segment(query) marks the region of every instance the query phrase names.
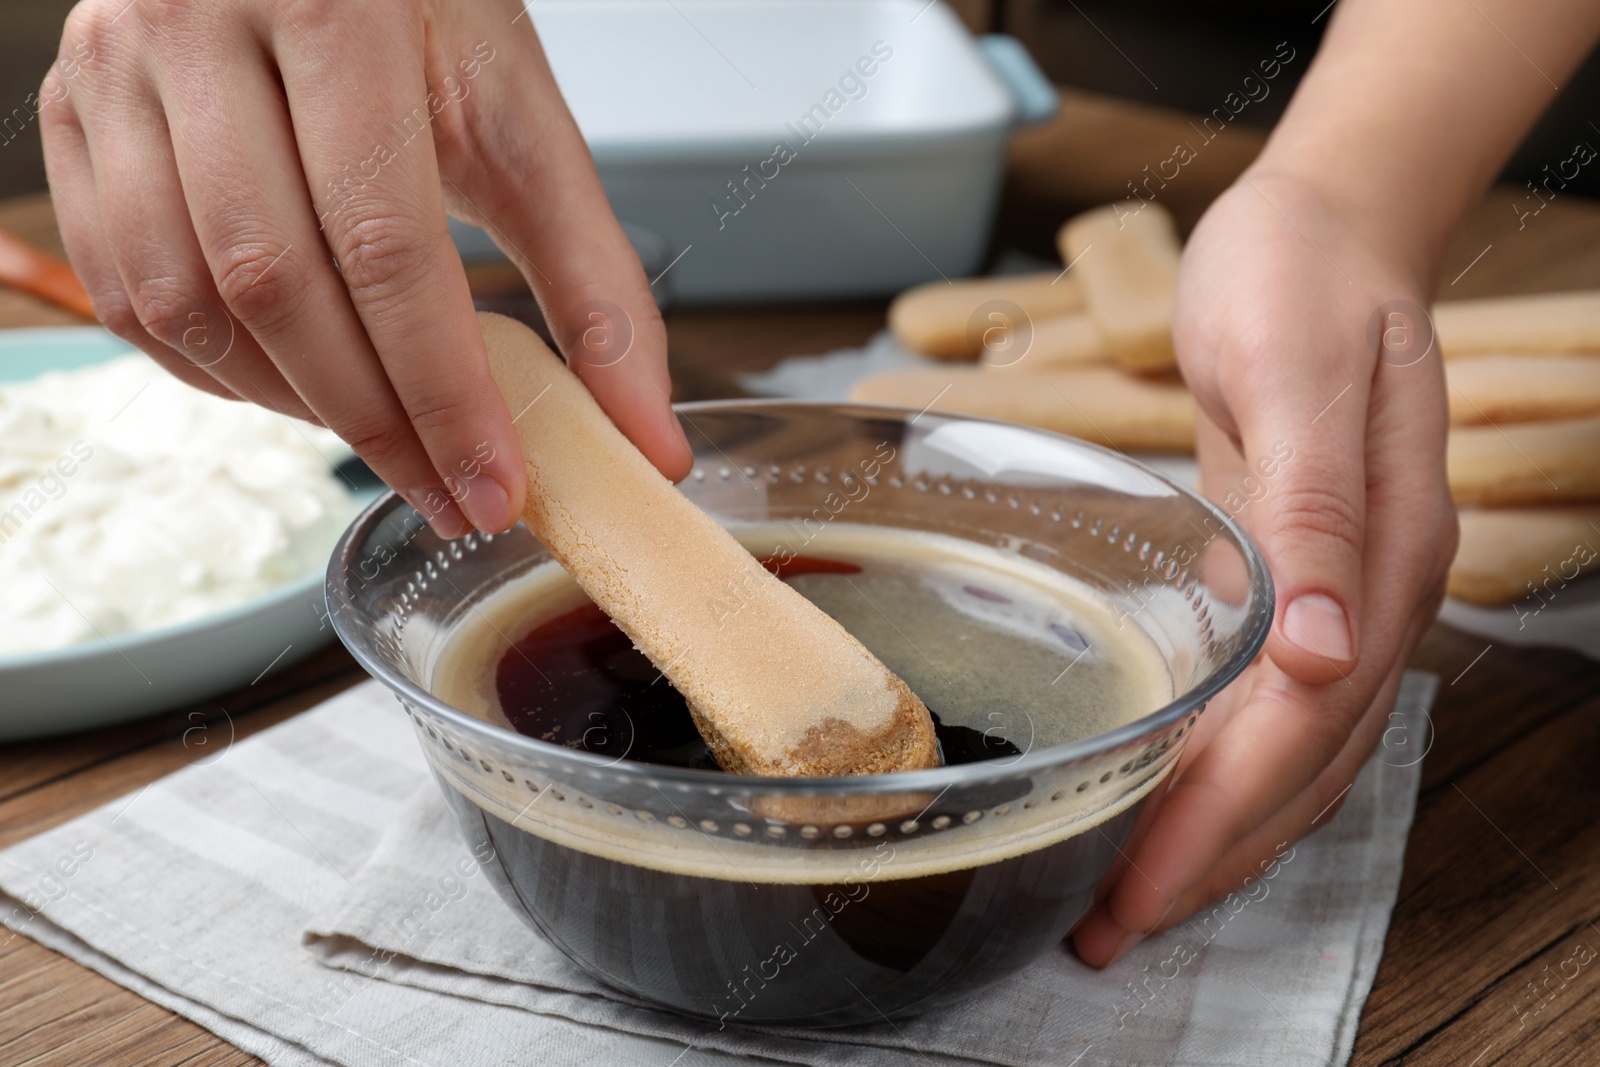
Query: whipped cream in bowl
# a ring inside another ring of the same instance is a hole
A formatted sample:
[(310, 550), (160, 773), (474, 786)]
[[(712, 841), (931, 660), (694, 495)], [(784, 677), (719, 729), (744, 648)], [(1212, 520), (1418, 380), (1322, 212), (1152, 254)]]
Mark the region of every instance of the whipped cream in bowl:
[(224, 400), (185, 385), (99, 330), (56, 330), (0, 334), (0, 352), (13, 344), (24, 349), (20, 363), (56, 367), (25, 381), (0, 382), (0, 590), (0, 681), (11, 693), (0, 713), (0, 740), (89, 724), (172, 706), (249, 682), (270, 665), (281, 668), (331, 639), (320, 592), (321, 573), (332, 544), (371, 492), (358, 490), (334, 469), (352, 453), (333, 433), (250, 404)]

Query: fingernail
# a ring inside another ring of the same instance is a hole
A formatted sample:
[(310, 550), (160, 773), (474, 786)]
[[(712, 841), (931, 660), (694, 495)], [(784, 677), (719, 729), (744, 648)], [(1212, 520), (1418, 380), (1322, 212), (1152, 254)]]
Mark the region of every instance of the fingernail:
[(1352, 659), (1354, 654), (1348, 619), (1342, 607), (1329, 596), (1317, 592), (1297, 596), (1288, 606), (1284, 614), (1285, 634), (1293, 643), (1329, 659), (1343, 661)]
[(426, 489), (403, 491), (399, 494), (419, 515), (423, 516), (435, 534), (447, 540), (463, 536), (473, 528), (456, 504), (442, 488), (432, 487)]
[(467, 490), (461, 498), (461, 503), (466, 514), (476, 528), (487, 533), (497, 533), (509, 528), (513, 522), (508, 494), (494, 479), (481, 475), (467, 483)]
[(1145, 939), (1146, 935), (1134, 930), (1124, 934), (1113, 949), (1107, 962), (1112, 963), (1123, 957), (1130, 950)]

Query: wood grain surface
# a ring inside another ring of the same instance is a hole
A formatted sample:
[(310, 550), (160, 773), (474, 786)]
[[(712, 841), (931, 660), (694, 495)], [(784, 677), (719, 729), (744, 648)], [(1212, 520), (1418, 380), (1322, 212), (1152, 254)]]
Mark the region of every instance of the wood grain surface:
[[(1353, 1065), (1577, 1065), (1600, 1063), (1600, 967), (1589, 964), (1568, 980), (1574, 955), (1600, 946), (1600, 665), (1565, 651), (1506, 648), (1435, 624), (1412, 662), (1441, 676), (1442, 684), (1400, 891), (1376, 982), (1363, 1014)], [(0, 1066), (99, 1065), (205, 1067), (259, 1063), (200, 1028), (19, 935), (0, 941)], [(1004, 207), (1005, 230), (1049, 234), (1071, 212), (1118, 196), (1127, 178), (1187, 124), (1183, 115), (1066, 93), (1061, 119), (1031, 134), (1014, 151)], [(180, 742), (189, 707), (168, 715), (59, 740), (0, 747), (0, 848), (50, 828), (184, 766), (195, 755)], [(1497, 189), (1473, 212), (1454, 243), (1439, 289), (1442, 298), (1600, 286), (1600, 208), (1576, 198), (1558, 198), (1519, 230), (1512, 190)], [(679, 400), (738, 395), (735, 374), (767, 367), (781, 357), (861, 343), (883, 325), (883, 304), (680, 311), (668, 314), (672, 367)], [(217, 726), (241, 739), (305, 710), (365, 677), (341, 649), (333, 648), (267, 682), (220, 698)], [(1260, 137), (1243, 129), (1209, 169), (1186, 172), (1177, 213), (1190, 221), (1253, 155)], [(0, 203), (0, 223), (60, 252), (46, 197)], [(24, 296), (0, 291), (0, 327), (73, 323), (77, 319)]]

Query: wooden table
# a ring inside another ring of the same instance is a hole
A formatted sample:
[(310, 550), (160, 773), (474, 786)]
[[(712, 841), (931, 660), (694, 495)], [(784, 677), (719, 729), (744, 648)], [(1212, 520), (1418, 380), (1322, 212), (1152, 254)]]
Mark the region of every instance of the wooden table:
[[(1550, 1065), (1600, 1062), (1600, 844), (1600, 665), (1567, 652), (1501, 647), (1435, 624), (1412, 663), (1442, 676), (1442, 688), (1433, 715), (1438, 740), (1426, 760), (1403, 878), (1380, 969), (1357, 1038), (1353, 1064)], [(0, 1063), (8, 1067), (97, 1064), (167, 1067), (257, 1063), (208, 1032), (27, 939), (15, 936), (0, 951)], [(1072, 94), (1060, 120), (1022, 140), (1015, 149), (1002, 219), (1002, 234), (1046, 249), (1056, 224), (1073, 211), (1120, 196), (1125, 178), (1168, 154), (1184, 117)], [(179, 739), (187, 708), (171, 715), (73, 737), (0, 749), (0, 848), (50, 828), (184, 766), (190, 756)], [(1519, 194), (1500, 188), (1469, 218), (1450, 255), (1440, 295), (1462, 296), (1600, 286), (1600, 207), (1559, 198), (1519, 232), (1511, 205)], [(735, 395), (734, 372), (765, 367), (783, 356), (861, 342), (882, 325), (883, 306), (873, 305), (679, 312), (669, 315), (673, 368), (681, 399)], [(299, 713), (365, 677), (342, 649), (332, 648), (278, 677), (219, 700), (240, 739)], [(1178, 218), (1188, 223), (1259, 147), (1259, 135), (1243, 129), (1226, 133), (1170, 193)], [(0, 224), (60, 250), (47, 199), (31, 198), (0, 205)], [(63, 323), (73, 319), (16, 294), (0, 292), (0, 327)]]

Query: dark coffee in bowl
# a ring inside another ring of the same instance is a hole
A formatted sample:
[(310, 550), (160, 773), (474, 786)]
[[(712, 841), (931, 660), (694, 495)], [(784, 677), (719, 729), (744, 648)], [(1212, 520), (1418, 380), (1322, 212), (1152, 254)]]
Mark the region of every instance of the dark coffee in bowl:
[[(495, 669), (495, 692), (500, 710), (513, 728), (528, 736), (601, 755), (661, 765), (720, 770), (708, 746), (700, 736), (683, 697), (597, 606), (588, 602), (541, 623), (509, 645)], [(811, 556), (764, 558), (763, 566), (791, 584), (803, 577), (827, 575), (835, 582), (803, 582), (817, 596), (841, 580), (866, 598), (866, 590), (912, 578), (902, 565), (861, 557), (851, 560)], [(1021, 748), (1007, 738), (1003, 720), (980, 730), (967, 725), (945, 724), (934, 709), (935, 728), (945, 765), (1021, 754)], [(1010, 604), (1010, 597), (978, 585), (968, 585), (961, 592), (991, 603)], [(1059, 624), (1054, 634), (1076, 653), (1084, 650), (1081, 636)]]
[[(1011, 972), (1064, 935), (1090, 904), (1096, 881), (1130, 828), (1138, 805), (1124, 804), (1059, 841), (1002, 845), (974, 860), (969, 847), (944, 858), (926, 837), (973, 817), (948, 807), (944, 794), (912, 794), (893, 816), (799, 820), (750, 807), (730, 820), (694, 818), (661, 789), (655, 805), (688, 838), (686, 855), (642, 856), (592, 836), (553, 833), (534, 820), (505, 821), (449, 787), (445, 791), (469, 832), (489, 837), (507, 869), (498, 884), (543, 934), (599, 978), (625, 991), (720, 1021), (844, 1025), (935, 1009)], [(1027, 752), (1087, 738), (1145, 715), (1172, 698), (1172, 684), (1160, 654), (1142, 630), (1118, 625), (1104, 602), (1044, 566), (953, 539), (839, 524), (819, 532), (797, 554), (792, 530), (754, 526), (734, 532), (784, 580), (835, 618), (908, 683), (934, 713), (946, 765), (992, 760), (998, 777)], [(539, 740), (607, 758), (719, 773), (680, 696), (557, 566), (547, 563), (475, 607), (450, 637), (433, 670), (433, 692), (456, 707)], [(980, 799), (990, 812), (1040, 803), (1027, 781), (997, 780)], [(753, 865), (740, 848), (761, 839), (815, 843), (810, 848), (766, 849), (776, 859)], [(738, 625), (736, 596), (728, 596), (726, 625)]]

